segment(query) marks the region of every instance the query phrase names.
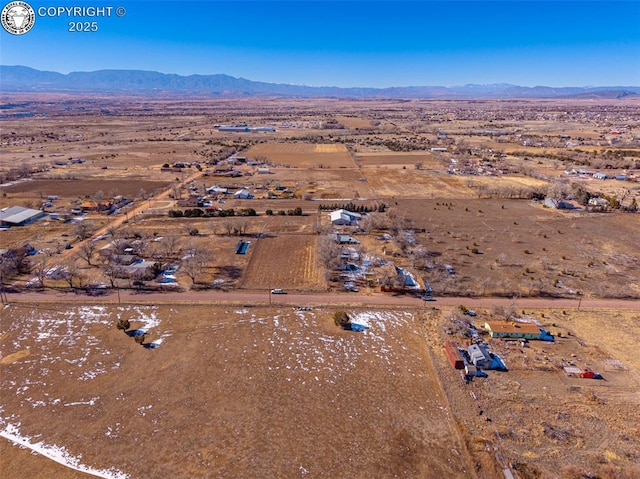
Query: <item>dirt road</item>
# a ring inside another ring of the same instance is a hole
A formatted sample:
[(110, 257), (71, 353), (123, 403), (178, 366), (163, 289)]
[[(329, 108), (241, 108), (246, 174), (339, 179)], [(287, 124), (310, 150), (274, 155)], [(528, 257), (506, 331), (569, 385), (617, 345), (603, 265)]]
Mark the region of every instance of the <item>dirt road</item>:
[(222, 292), (218, 291), (160, 292), (143, 292), (122, 290), (118, 292), (112, 291), (105, 295), (97, 297), (71, 293), (41, 293), (31, 292), (6, 294), (9, 303), (99, 303), (174, 304), (215, 303), (262, 305), (267, 304), (301, 306), (329, 305), (425, 308), (447, 306), (457, 306), (463, 304), (468, 308), (490, 308), (496, 306), (509, 306), (515, 303), (518, 308), (607, 309), (640, 310), (640, 300), (588, 299), (582, 299), (522, 298), (514, 299), (495, 297), (472, 298), (464, 297), (440, 297), (430, 303), (417, 298), (405, 295), (393, 295), (378, 293), (370, 295), (359, 295), (348, 293), (271, 294), (267, 291), (240, 291)]

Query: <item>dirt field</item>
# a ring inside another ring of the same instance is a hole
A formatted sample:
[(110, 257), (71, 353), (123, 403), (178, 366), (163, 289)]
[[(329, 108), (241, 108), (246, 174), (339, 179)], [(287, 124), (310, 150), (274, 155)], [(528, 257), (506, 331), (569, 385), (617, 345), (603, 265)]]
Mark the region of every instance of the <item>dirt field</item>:
[(328, 143), (330, 144), (317, 144), (295, 143), (286, 144), (282, 143), (267, 143), (254, 146), (248, 150), (247, 155), (252, 158), (261, 156), (265, 156), (273, 163), (280, 165), (301, 167), (328, 168), (353, 168), (355, 165), (345, 146), (340, 144)]
[(316, 290), (326, 288), (320, 266), (317, 261), (316, 254), (317, 235), (291, 235), (259, 239), (255, 245), (248, 267), (241, 284), (241, 288), (270, 290), (274, 288)]
[[(330, 310), (322, 309), (306, 312), (278, 309), (190, 307), (103, 307), (49, 308), (9, 308), (2, 317), (2, 351), (9, 354), (29, 349), (29, 356), (1, 365), (3, 394), (2, 429), (50, 446), (61, 446), (82, 465), (134, 477), (359, 477), (423, 477), (434, 472), (444, 477), (474, 476), (464, 446), (458, 442), (454, 421), (436, 380), (419, 326), (410, 314), (399, 312), (353, 311), (370, 321), (371, 331), (359, 334), (339, 330), (333, 323)], [(150, 342), (162, 340), (156, 349), (144, 349), (112, 325), (118, 317), (131, 319), (132, 328), (148, 330)], [(3, 477), (20, 477), (24, 462), (11, 449), (2, 460)], [(50, 478), (58, 469), (58, 465), (42, 459), (32, 478)]]
[[(399, 216), (410, 219), (415, 228), (425, 228), (428, 233), (415, 235), (418, 241), (434, 254), (434, 263), (457, 265), (455, 278), (437, 276), (435, 271), (426, 276), (439, 284), (440, 291), (446, 292), (450, 288), (465, 290), (470, 294), (499, 294), (503, 288), (509, 289), (510, 295), (519, 295), (567, 293), (571, 290), (594, 296), (611, 295), (638, 297), (640, 281), (637, 277), (638, 248), (636, 244), (618, 240), (640, 236), (640, 223), (634, 222), (621, 223), (616, 215), (562, 212), (545, 208), (528, 200), (506, 201), (494, 200), (461, 199), (449, 201), (436, 201), (403, 200), (391, 209)], [(479, 253), (472, 253), (475, 247)]]

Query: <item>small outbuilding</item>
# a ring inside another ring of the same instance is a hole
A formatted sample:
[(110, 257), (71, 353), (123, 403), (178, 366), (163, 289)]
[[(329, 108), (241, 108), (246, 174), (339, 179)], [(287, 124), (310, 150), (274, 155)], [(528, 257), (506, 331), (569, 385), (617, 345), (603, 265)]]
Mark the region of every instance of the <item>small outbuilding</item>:
[(253, 197), (246, 188), (242, 188), (234, 193), (234, 198), (237, 199), (249, 199), (253, 198)]
[(492, 366), (493, 360), (489, 354), (486, 349), (477, 344), (473, 344), (468, 347), (467, 351), (470, 359), (474, 366), (478, 368), (485, 369), (490, 369)]

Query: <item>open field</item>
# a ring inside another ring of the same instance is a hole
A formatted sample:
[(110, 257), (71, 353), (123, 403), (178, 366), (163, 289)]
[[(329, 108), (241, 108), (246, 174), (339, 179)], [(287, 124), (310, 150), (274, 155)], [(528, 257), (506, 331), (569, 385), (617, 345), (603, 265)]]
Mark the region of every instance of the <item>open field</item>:
[(290, 235), (282, 237), (261, 238), (255, 245), (247, 271), (240, 287), (250, 289), (270, 289), (274, 288), (315, 290), (316, 289), (324, 289), (324, 283), (316, 255), (316, 245), (317, 237), (308, 235)]
[[(2, 350), (8, 353), (29, 349), (30, 355), (2, 365), (3, 397), (2, 428), (15, 424), (20, 437), (36, 437), (45, 444), (64, 446), (68, 453), (94, 469), (119, 471), (132, 477), (299, 477), (304, 474), (313, 477), (421, 477), (433, 471), (450, 478), (472, 473), (463, 445), (459, 443), (452, 416), (433, 374), (419, 327), (411, 314), (399, 312), (354, 311), (370, 320), (371, 330), (363, 335), (339, 330), (332, 322), (331, 311), (324, 308), (305, 313), (282, 309), (187, 307), (101, 307), (49, 308), (8, 308), (2, 318)], [(162, 340), (157, 349), (144, 349), (112, 325), (118, 317), (131, 319), (132, 328), (149, 330), (149, 341)], [(16, 477), (21, 465), (3, 460), (4, 477)], [(47, 477), (58, 467), (44, 461), (34, 478)]]
[(248, 150), (247, 155), (251, 157), (256, 157), (265, 156), (273, 163), (280, 165), (302, 167), (327, 168), (352, 168), (355, 166), (345, 146), (340, 144), (317, 144), (295, 143), (288, 144), (268, 143), (265, 143), (254, 146)]
[[(637, 204), (640, 200), (640, 110), (634, 101), (523, 100), (505, 101), (212, 99), (86, 98), (36, 94), (2, 98), (3, 103), (25, 102), (25, 117), (0, 118), (0, 209), (16, 205), (58, 213), (26, 225), (0, 229), (0, 280), (12, 304), (0, 310), (0, 428), (2, 432), (0, 475), (13, 478), (87, 477), (9, 444), (16, 442), (62, 454), (112, 479), (155, 477), (389, 477), (503, 478), (507, 466), (516, 479), (636, 478), (640, 369), (637, 354), (640, 254)], [(444, 340), (469, 341), (457, 332), (468, 320), (453, 306), (463, 299), (478, 310), (475, 326), (500, 317), (497, 305), (539, 323), (557, 336), (556, 343), (509, 344), (480, 335), (511, 369), (465, 384), (445, 359)], [(336, 328), (332, 316), (339, 307), (369, 319), (371, 329), (360, 334)], [(134, 202), (107, 213), (77, 210), (83, 199), (114, 201), (119, 194)], [(363, 214), (357, 225), (331, 225), (329, 210), (347, 206)], [(559, 366), (571, 362), (604, 374), (604, 381), (568, 378)], [(131, 328), (148, 331), (146, 349), (113, 326), (118, 318), (131, 319)], [(244, 124), (275, 127), (277, 132), (246, 133), (217, 131), (215, 124)], [(437, 303), (422, 302), (404, 281), (408, 276), (429, 284)], [(570, 205), (568, 210), (542, 206), (545, 198)], [(245, 255), (233, 251), (240, 240), (251, 243)], [(291, 293), (278, 297), (266, 292), (279, 287)], [(382, 293), (390, 284), (399, 294)]]
[[(501, 339), (487, 341), (507, 362), (509, 372), (490, 372), (487, 379), (477, 378), (468, 386), (445, 359), (442, 341), (454, 339), (442, 331), (449, 325), (450, 310), (346, 309), (369, 320), (372, 329), (363, 334), (341, 331), (332, 323), (332, 307), (300, 312), (281, 307), (170, 306), (63, 306), (44, 304), (39, 306), (15, 305), (4, 310), (1, 323), (3, 391), (2, 428), (13, 435), (64, 448), (84, 466), (139, 477), (162, 474), (180, 477), (230, 475), (248, 477), (299, 477), (302, 466), (311, 476), (420, 477), (435, 470), (449, 477), (503, 477), (495, 452), (522, 477), (578, 477), (575, 471), (592, 471), (604, 477), (633, 477), (637, 453), (633, 439), (640, 430), (637, 414), (640, 368), (633, 339), (638, 333), (638, 311), (584, 310), (530, 310), (526, 312), (560, 337), (555, 343), (530, 343), (530, 348), (507, 347)], [(5, 444), (1, 468), (11, 478), (29, 466), (37, 478), (50, 477), (60, 466), (43, 459), (35, 461)], [(569, 360), (604, 374), (605, 381), (567, 378), (558, 366)], [(143, 348), (113, 326), (117, 318), (130, 319), (132, 330), (145, 330), (156, 349)], [(493, 316), (490, 310), (478, 310), (477, 326)], [(344, 460), (344, 448), (357, 448), (361, 454)], [(615, 359), (624, 369), (607, 369), (605, 360)], [(69, 473), (55, 477), (83, 477)]]

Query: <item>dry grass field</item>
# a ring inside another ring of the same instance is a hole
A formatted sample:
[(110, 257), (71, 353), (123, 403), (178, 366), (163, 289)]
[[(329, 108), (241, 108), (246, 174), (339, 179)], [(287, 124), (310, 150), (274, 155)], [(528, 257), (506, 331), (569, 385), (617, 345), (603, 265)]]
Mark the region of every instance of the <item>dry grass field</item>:
[[(48, 446), (61, 446), (81, 464), (98, 470), (111, 470), (111, 477), (229, 477), (422, 477), (433, 472), (444, 477), (474, 476), (464, 445), (460, 443), (449, 408), (439, 386), (416, 320), (409, 313), (360, 310), (352, 313), (368, 319), (371, 330), (361, 335), (336, 328), (329, 309), (299, 312), (288, 309), (225, 308), (207, 306), (107, 307), (10, 308), (2, 316), (2, 351), (8, 354), (29, 349), (30, 355), (1, 365), (3, 394), (2, 429)], [(117, 318), (130, 318), (132, 327), (149, 331), (149, 341), (156, 341), (157, 349), (143, 348), (113, 326)], [(21, 477), (23, 452), (5, 446), (2, 462), (3, 477)], [(55, 464), (42, 459), (32, 478), (50, 478), (60, 468)]]
[(434, 262), (455, 265), (456, 277), (442, 276), (434, 272), (426, 274), (442, 293), (457, 291), (467, 294), (547, 295), (563, 294), (579, 291), (587, 295), (638, 298), (640, 294), (638, 272), (639, 251), (636, 242), (626, 240), (640, 236), (640, 222), (621, 223), (619, 218), (611, 214), (568, 213), (549, 209), (527, 200), (512, 200), (446, 199), (425, 201), (417, 200), (401, 200), (391, 207), (397, 215), (409, 219), (415, 228), (424, 228), (428, 232), (415, 234), (417, 239), (428, 251), (434, 252)]

